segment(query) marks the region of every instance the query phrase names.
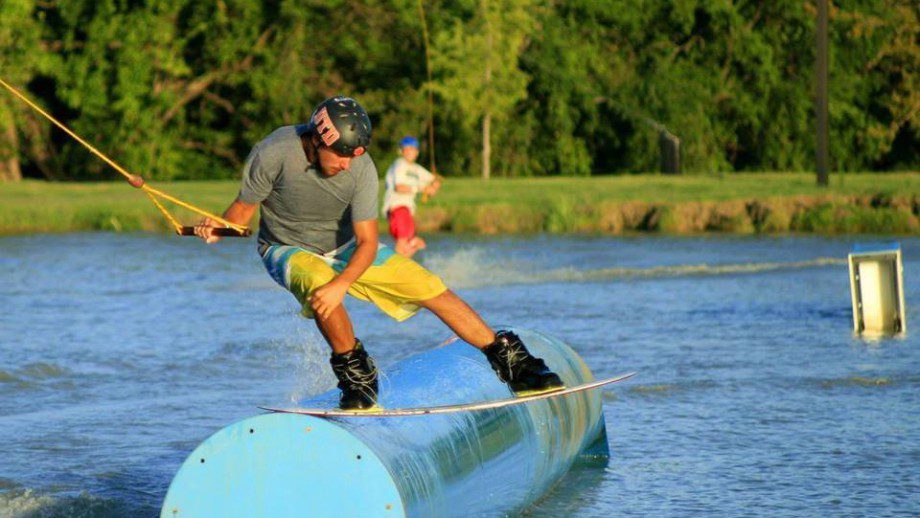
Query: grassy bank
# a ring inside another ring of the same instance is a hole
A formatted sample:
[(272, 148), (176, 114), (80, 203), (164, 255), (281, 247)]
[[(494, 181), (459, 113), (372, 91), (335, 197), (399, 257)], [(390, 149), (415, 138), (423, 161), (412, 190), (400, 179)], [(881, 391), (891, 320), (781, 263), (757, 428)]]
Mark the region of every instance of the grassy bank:
[[(689, 234), (714, 231), (740, 233), (766, 232), (867, 233), (920, 234), (920, 173), (835, 175), (828, 190), (815, 187), (812, 174), (742, 174), (719, 177), (620, 176), (616, 177), (500, 179), (484, 182), (474, 179), (448, 179), (440, 195), (420, 206), (418, 221), (421, 232), (472, 232), (485, 233), (570, 232), (615, 234), (646, 231), (673, 234)], [(29, 181), (0, 185), (0, 234), (104, 230), (115, 231), (166, 231), (166, 222), (145, 196), (121, 182), (82, 184), (65, 184)], [(159, 183), (161, 189), (213, 211), (220, 212), (234, 198), (239, 185), (234, 181)], [(181, 210), (175, 212), (185, 222), (195, 221), (195, 216)]]

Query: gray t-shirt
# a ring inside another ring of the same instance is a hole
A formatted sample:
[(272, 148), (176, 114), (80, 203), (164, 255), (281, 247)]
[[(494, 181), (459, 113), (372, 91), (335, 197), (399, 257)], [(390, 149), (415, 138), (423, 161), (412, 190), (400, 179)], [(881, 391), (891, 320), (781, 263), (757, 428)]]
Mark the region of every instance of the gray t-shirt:
[(338, 248), (354, 237), (352, 222), (377, 219), (378, 178), (376, 168), (368, 153), (351, 160), (350, 168), (331, 177), (324, 176), (317, 166), (308, 162), (299, 134), (306, 126), (286, 126), (277, 129), (255, 146), (246, 160), (239, 199), (248, 204), (261, 203), (261, 218), (258, 240), (260, 245), (292, 245), (323, 254)]

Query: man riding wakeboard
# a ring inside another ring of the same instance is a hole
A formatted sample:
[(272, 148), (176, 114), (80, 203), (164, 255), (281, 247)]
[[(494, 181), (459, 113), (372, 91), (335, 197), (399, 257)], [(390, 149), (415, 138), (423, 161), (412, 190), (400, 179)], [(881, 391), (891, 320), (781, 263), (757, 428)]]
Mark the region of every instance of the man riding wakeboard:
[[(509, 331), (494, 332), (473, 309), (444, 285), (441, 279), (410, 259), (397, 254), (378, 242), (377, 213), (378, 173), (367, 151), (371, 141), (371, 124), (367, 113), (354, 99), (339, 96), (327, 99), (316, 107), (308, 123), (278, 128), (253, 147), (245, 163), (241, 190), (222, 218), (244, 226), (260, 208), (258, 250), (269, 275), (296, 297), (306, 318), (312, 318), (332, 350), (330, 361), (341, 391), (340, 408), (370, 411), (376, 404), (378, 391), (377, 368), (353, 330), (352, 323), (342, 303), (346, 293), (371, 303), (399, 322), (425, 308), (431, 311), (462, 339), (481, 350), (500, 379), (519, 395), (557, 390), (563, 386), (559, 376), (549, 370), (544, 361), (531, 355), (518, 336)], [(209, 244), (221, 239), (213, 233), (216, 223), (207, 217), (196, 226), (195, 233)]]

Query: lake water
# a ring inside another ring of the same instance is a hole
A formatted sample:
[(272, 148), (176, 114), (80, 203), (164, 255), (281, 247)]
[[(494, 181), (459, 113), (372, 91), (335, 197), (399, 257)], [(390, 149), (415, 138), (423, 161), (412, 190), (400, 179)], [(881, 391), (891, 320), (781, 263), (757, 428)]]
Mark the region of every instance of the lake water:
[[(604, 404), (612, 456), (607, 468), (579, 467), (525, 514), (532, 516), (692, 515), (894, 515), (920, 512), (920, 240), (904, 239), (908, 337), (867, 342), (852, 335), (846, 254), (859, 238), (539, 238), (489, 239), (433, 238), (421, 259), (492, 322), (533, 328), (563, 339), (580, 353), (598, 377), (636, 370), (639, 376), (605, 393)], [(333, 387), (326, 349), (312, 324), (297, 316), (295, 301), (266, 275), (250, 241), (227, 240), (210, 248), (194, 240), (163, 236), (100, 234), (0, 238), (0, 516), (156, 516), (175, 470), (196, 445), (221, 427), (259, 412), (255, 405), (286, 402)], [(352, 299), (348, 304), (360, 336), (382, 366), (431, 347), (451, 335), (431, 314), (421, 314), (401, 325)]]

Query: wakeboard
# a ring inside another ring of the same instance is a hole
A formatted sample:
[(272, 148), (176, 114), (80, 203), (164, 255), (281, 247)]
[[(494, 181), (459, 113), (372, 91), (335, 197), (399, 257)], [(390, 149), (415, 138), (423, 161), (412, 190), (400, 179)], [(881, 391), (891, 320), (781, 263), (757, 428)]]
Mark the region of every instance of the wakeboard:
[(632, 372), (611, 378), (594, 381), (576, 386), (531, 395), (474, 403), (457, 404), (427, 407), (389, 409), (378, 407), (367, 410), (344, 410), (336, 408), (298, 408), (258, 407), (262, 409), (278, 413), (287, 413), (309, 415), (321, 417), (398, 417), (456, 413), (463, 412), (478, 411), (522, 404), (538, 400), (554, 398), (595, 389), (631, 378), (637, 373)]

